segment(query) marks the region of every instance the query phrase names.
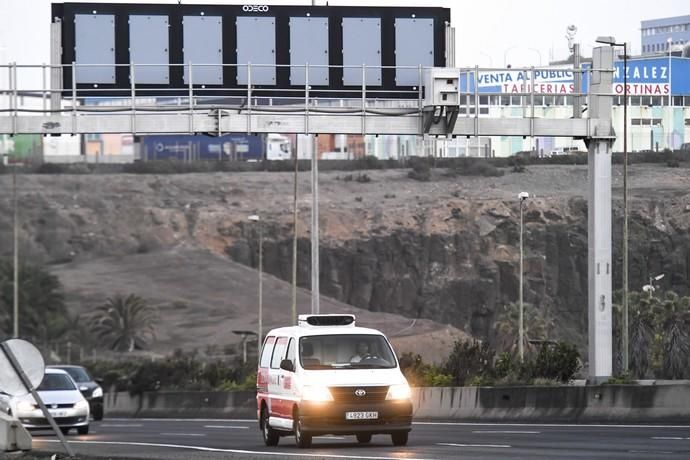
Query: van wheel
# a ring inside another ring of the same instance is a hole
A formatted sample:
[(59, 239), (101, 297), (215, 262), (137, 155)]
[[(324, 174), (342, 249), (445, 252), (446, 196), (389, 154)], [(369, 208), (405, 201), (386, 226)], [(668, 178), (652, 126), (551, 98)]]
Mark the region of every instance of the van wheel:
[(87, 424), (86, 426), (82, 426), (77, 428), (77, 431), (79, 435), (88, 435), (89, 431), (89, 427)]
[(60, 429), (63, 435), (68, 435), (70, 428), (68, 427), (61, 427)]
[(293, 428), (295, 440), (296, 444), (298, 448), (307, 448), (311, 446), (312, 440), (312, 435), (304, 432), (302, 427), (302, 423), (297, 410), (295, 410), (293, 417)]
[(269, 418), (267, 409), (263, 406), (261, 413), (261, 425), (262, 435), (264, 442), (266, 446), (277, 446), (279, 442), (280, 437), (277, 431), (270, 427), (269, 422)]
[(395, 432), (391, 434), (392, 441), (393, 445), (398, 446), (403, 446), (407, 444), (408, 440), (408, 432), (404, 431), (398, 431), (400, 432)]
[(372, 434), (370, 433), (358, 433), (360, 434), (356, 434), (357, 441), (360, 443), (365, 444), (370, 442), (372, 438)]

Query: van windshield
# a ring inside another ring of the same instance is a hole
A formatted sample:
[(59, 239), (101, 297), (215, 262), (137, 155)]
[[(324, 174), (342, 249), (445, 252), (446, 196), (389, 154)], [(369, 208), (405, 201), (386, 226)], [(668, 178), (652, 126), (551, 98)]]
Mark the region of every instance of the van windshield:
[(396, 368), (396, 360), (391, 348), (385, 338), (380, 335), (354, 334), (339, 334), (337, 335), (323, 335), (302, 337), (300, 340), (299, 355), (300, 362), (303, 368), (308, 370), (349, 368), (350, 369), (375, 368)]

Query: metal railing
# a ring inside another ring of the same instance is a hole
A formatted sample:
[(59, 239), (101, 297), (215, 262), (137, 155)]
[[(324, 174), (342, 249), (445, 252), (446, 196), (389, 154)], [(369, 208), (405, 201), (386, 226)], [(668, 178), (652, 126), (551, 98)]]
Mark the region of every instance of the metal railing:
[[(23, 115), (37, 115), (45, 117), (71, 117), (72, 132), (77, 132), (78, 124), (87, 118), (108, 115), (129, 116), (132, 133), (137, 133), (141, 118), (153, 114), (188, 118), (187, 132), (196, 132), (195, 119), (199, 116), (210, 116), (216, 119), (220, 127), (223, 117), (242, 115), (246, 118), (245, 131), (254, 132), (257, 117), (268, 114), (303, 117), (302, 132), (309, 133), (312, 119), (317, 116), (358, 118), (363, 134), (367, 132), (367, 120), (378, 117), (408, 117), (421, 118), (424, 107), (424, 75), (427, 67), (356, 66), (231, 64), (141, 64), (137, 63), (108, 65), (92, 64), (31, 65), (11, 63), (0, 65), (0, 75), (8, 75), (6, 86), (0, 78), (0, 96), (5, 95), (7, 102), (0, 101), (0, 117), (8, 115), (12, 118), (11, 133), (18, 133), (18, 118)], [(540, 72), (554, 72), (551, 67), (499, 68), (458, 67), (459, 78), (460, 118), (488, 118), (494, 105), (480, 103), (480, 97), (490, 101), (507, 97), (519, 99), (522, 119), (557, 117), (558, 112), (546, 113), (538, 102), (545, 97), (554, 97), (553, 91), (538, 91), (531, 82), (539, 82)], [(361, 86), (333, 89), (310, 84), (310, 70), (335, 68), (342, 69), (361, 69)], [(418, 83), (410, 89), (391, 90), (367, 83), (367, 71), (382, 72), (387, 69), (416, 71)], [(279, 87), (252, 84), (253, 71), (273, 67), (273, 71), (303, 69), (304, 86)], [(84, 84), (76, 82), (79, 68), (104, 68), (128, 71), (130, 85), (125, 88), (99, 83)], [(239, 79), (240, 71), (246, 72), (246, 85), (235, 87), (195, 82), (195, 74), (207, 67), (224, 69), (231, 66)], [(137, 82), (137, 72), (145, 68), (166, 66), (169, 72), (182, 70), (186, 81), (185, 88)], [(500, 85), (480, 85), (482, 77), (508, 73), (523, 76), (517, 92), (487, 91), (482, 88)], [(584, 81), (592, 72), (603, 69), (559, 69), (566, 79), (580, 72)], [(571, 91), (557, 95), (588, 100), (592, 92), (575, 93)], [(51, 87), (49, 82), (71, 82), (70, 87)], [(40, 104), (22, 102), (26, 97), (40, 99)]]

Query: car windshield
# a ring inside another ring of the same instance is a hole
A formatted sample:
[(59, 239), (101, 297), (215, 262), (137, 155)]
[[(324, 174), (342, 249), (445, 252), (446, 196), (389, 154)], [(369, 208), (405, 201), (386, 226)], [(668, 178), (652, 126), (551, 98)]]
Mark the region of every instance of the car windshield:
[(40, 385), (37, 389), (39, 391), (56, 391), (75, 390), (76, 388), (70, 377), (64, 374), (45, 374), (43, 379)]
[(65, 371), (70, 375), (75, 382), (80, 383), (91, 382), (92, 378), (84, 368), (76, 367), (72, 367), (68, 368), (61, 368)]
[(337, 335), (328, 335), (308, 336), (300, 339), (300, 348), (299, 352), (300, 362), (303, 368), (309, 370), (343, 368), (355, 369), (370, 368), (396, 368), (396, 361), (392, 351), (386, 339), (380, 335), (354, 334), (339, 334)]

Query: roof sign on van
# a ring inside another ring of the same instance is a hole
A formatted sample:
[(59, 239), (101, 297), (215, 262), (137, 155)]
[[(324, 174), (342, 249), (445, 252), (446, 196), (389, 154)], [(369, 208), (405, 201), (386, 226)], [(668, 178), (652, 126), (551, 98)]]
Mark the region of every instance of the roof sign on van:
[(326, 315), (298, 315), (298, 326), (355, 326), (355, 316), (348, 314), (328, 314)]

